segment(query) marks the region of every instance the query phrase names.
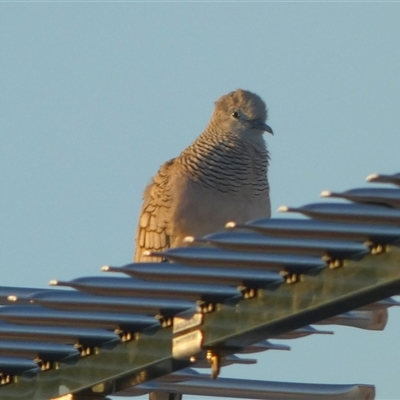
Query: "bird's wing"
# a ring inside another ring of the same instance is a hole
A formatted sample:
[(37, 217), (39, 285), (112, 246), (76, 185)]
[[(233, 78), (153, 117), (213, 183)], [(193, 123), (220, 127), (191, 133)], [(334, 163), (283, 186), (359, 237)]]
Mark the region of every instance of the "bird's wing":
[(143, 251), (162, 251), (170, 248), (171, 234), (168, 229), (169, 227), (171, 204), (170, 170), (174, 162), (174, 158), (161, 166), (158, 172), (153, 178), (151, 183), (147, 186), (143, 196), (143, 203), (139, 218), (138, 228), (136, 234), (136, 240), (134, 262), (148, 262), (161, 261), (161, 257), (151, 257), (143, 255)]

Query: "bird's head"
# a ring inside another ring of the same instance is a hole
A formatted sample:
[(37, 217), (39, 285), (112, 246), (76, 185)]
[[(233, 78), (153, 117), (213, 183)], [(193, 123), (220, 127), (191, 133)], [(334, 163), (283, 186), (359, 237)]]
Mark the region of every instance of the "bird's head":
[(265, 131), (273, 134), (272, 130), (266, 123), (268, 114), (266, 105), (262, 99), (257, 95), (249, 91), (238, 89), (223, 96), (216, 101), (214, 115), (213, 113), (212, 121), (218, 125), (221, 129), (225, 131), (238, 133), (252, 131), (262, 133)]

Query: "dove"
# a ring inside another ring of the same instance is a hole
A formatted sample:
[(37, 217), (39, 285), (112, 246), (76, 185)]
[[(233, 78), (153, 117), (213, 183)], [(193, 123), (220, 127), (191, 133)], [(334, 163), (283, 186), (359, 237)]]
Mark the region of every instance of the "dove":
[(223, 228), (226, 222), (234, 220), (238, 223), (243, 223), (252, 219), (270, 217), (270, 206), (269, 185), (267, 176), (269, 161), (269, 155), (263, 135), (264, 132), (274, 133), (266, 122), (268, 115), (266, 104), (258, 95), (246, 90), (239, 89), (223, 96), (216, 101), (213, 114), (205, 129), (179, 156), (168, 161), (162, 165), (145, 190), (136, 233), (134, 262), (161, 261), (161, 257), (147, 256), (152, 251), (158, 252), (183, 245), (186, 236), (200, 237)]

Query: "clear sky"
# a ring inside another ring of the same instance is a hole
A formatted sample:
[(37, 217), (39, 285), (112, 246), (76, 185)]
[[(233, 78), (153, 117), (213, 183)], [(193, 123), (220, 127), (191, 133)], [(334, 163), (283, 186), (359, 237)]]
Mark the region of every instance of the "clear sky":
[[(270, 178), (273, 209), (283, 204), (297, 206), (318, 201), (322, 189), (341, 190), (363, 186), (365, 177), (372, 172), (399, 173), (400, 83), (400, 2), (210, 2), (206, 3), (64, 2), (1, 2), (0, 7), (0, 201), (1, 285), (47, 287), (48, 280), (100, 274), (99, 269), (103, 264), (122, 265), (130, 262), (133, 252), (133, 240), (143, 189), (160, 164), (176, 155), (202, 131), (209, 119), (216, 98), (239, 87), (256, 92), (267, 102), (275, 136), (267, 138), (271, 157)], [(377, 399), (399, 399), (400, 310), (391, 309), (385, 332), (371, 332), (348, 328), (335, 328), (335, 336), (311, 337), (290, 342), (292, 352), (268, 352), (259, 356), (259, 365), (224, 369), (224, 376), (269, 380), (332, 383), (364, 383), (377, 385)]]

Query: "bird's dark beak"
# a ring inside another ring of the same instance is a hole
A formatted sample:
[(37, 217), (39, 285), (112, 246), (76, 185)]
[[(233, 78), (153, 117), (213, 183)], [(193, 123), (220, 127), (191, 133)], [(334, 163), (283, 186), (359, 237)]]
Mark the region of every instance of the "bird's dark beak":
[(253, 123), (253, 128), (256, 129), (260, 130), (265, 131), (273, 135), (273, 131), (272, 128), (263, 121), (258, 120), (254, 120)]
[(264, 123), (263, 126), (263, 130), (273, 135), (274, 134), (272, 128), (268, 125)]

